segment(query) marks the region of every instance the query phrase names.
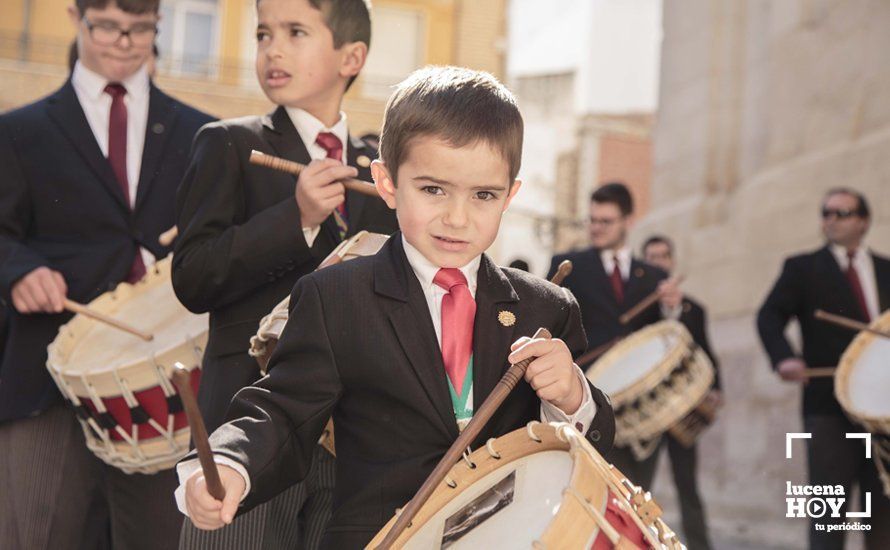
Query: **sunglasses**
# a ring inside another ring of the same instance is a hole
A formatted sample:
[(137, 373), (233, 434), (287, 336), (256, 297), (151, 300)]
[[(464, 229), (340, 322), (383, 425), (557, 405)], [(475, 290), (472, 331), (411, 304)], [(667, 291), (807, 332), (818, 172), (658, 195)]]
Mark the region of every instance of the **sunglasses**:
[(837, 209), (823, 208), (821, 212), (822, 218), (827, 220), (833, 217), (839, 219), (846, 219), (855, 216), (861, 215), (858, 209), (846, 210), (848, 209)]

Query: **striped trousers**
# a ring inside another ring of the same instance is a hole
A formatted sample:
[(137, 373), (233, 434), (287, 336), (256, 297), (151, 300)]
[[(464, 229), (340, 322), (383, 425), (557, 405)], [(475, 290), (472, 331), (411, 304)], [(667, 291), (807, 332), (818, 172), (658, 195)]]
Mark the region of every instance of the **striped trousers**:
[(204, 531), (197, 528), (187, 519), (183, 524), (179, 548), (185, 550), (274, 550), (297, 549), (314, 550), (318, 548), (330, 517), (335, 474), (335, 459), (320, 446), (316, 446), (310, 471), (304, 481), (289, 488), (269, 501), (256, 507), (247, 513), (236, 517), (232, 524), (214, 531)]

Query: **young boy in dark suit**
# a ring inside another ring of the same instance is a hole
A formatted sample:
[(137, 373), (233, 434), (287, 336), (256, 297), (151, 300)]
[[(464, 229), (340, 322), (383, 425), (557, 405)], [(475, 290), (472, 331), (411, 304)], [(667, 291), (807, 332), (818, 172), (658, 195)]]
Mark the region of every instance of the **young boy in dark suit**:
[[(333, 515), (322, 546), (329, 548), (356, 548), (367, 544), (393, 513), (410, 499), (510, 364), (535, 355), (526, 375), (474, 442), (475, 447), (539, 418), (572, 422), (602, 453), (610, 449), (615, 422), (607, 398), (589, 384), (571, 358), (586, 347), (579, 309), (571, 293), (519, 270), (497, 267), (484, 253), (496, 237), (502, 215), (517, 191), (523, 129), (522, 118), (511, 94), (488, 74), (457, 68), (430, 68), (418, 71), (401, 84), (387, 106), (381, 140), (381, 159), (372, 166), (378, 191), (398, 216), (400, 229), (377, 255), (322, 270), (300, 280), (292, 293), (290, 319), (270, 363), (269, 376), (238, 393), (229, 411), (229, 422), (211, 436), (227, 495), (223, 503), (209, 496), (196, 460), (178, 466), (185, 491), (178, 491), (179, 504), (199, 527), (212, 530), (230, 522), (238, 509), (247, 510), (304, 477), (310, 464), (311, 447), (332, 414), (336, 428), (337, 474)], [(547, 327), (555, 337), (551, 340), (529, 340), (538, 327)]]
[[(315, 269), (343, 238), (363, 229), (388, 234), (397, 229), (395, 217), (381, 200), (345, 190), (338, 180), (352, 176), (370, 181), (370, 163), (376, 156), (376, 150), (349, 136), (346, 115), (341, 112), (342, 97), (364, 64), (370, 41), (370, 18), (366, 0), (258, 0), (256, 71), (261, 87), (277, 109), (267, 116), (227, 120), (204, 127), (196, 139), (189, 168), (177, 198), (178, 222), (181, 234), (175, 248), (173, 282), (178, 297), (192, 312), (210, 312), (210, 331), (198, 400), (209, 431), (220, 425), (235, 392), (261, 378), (257, 361), (248, 355), (250, 337), (256, 333), (261, 318), (290, 293), (299, 278)], [(231, 548), (294, 547), (315, 548), (327, 521), (334, 473), (333, 458), (319, 447), (313, 473), (303, 486), (295, 488), (224, 533), (209, 535), (184, 527), (183, 547), (208, 546), (198, 539), (212, 539)], [(295, 181), (293, 176), (248, 163), (253, 149), (308, 165)]]
[(177, 482), (172, 469), (149, 475), (126, 473), (106, 464), (88, 450), (73, 408), (66, 404), (46, 368), (47, 347), (72, 315), (62, 310), (65, 297), (85, 304), (124, 281), (137, 282), (156, 259), (166, 256), (170, 249), (158, 243), (158, 236), (174, 224), (174, 197), (186, 167), (189, 148), (197, 130), (213, 118), (167, 96), (153, 84), (146, 67), (157, 32), (159, 0), (69, 0), (68, 15), (75, 33), (78, 57), (69, 79), (50, 96), (0, 116), (0, 164), (4, 173), (0, 189), (0, 294), (9, 307), (9, 332), (0, 367), (0, 548), (154, 548), (170, 548), (183, 521), (168, 497)]

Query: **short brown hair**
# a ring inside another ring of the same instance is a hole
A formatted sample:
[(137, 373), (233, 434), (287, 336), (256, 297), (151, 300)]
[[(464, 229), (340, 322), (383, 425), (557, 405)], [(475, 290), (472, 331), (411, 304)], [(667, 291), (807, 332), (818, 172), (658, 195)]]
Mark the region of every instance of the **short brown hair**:
[(75, 0), (75, 4), (80, 14), (84, 14), (87, 9), (91, 8), (101, 10), (106, 8), (109, 3), (113, 1), (122, 11), (133, 14), (158, 13), (161, 0)]
[(484, 141), (500, 153), (509, 166), (511, 186), (520, 169), (523, 137), (523, 120), (515, 99), (509, 90), (488, 73), (464, 68), (431, 66), (417, 70), (397, 86), (386, 107), (381, 135), (379, 152), (395, 182), (399, 166), (406, 157), (412, 141), (419, 137), (434, 136), (442, 139), (455, 148)]

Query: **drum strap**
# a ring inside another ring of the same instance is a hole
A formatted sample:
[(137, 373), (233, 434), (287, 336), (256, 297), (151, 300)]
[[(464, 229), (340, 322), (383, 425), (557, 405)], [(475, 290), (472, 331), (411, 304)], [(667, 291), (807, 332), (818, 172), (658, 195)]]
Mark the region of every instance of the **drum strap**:
[(458, 426), (460, 432), (463, 430), (472, 418), (474, 410), (473, 396), (473, 356), (471, 355), (463, 382), (463, 386), (460, 394), (457, 393), (450, 378), (446, 377), (448, 380), (449, 393), (451, 398), (453, 409)]

